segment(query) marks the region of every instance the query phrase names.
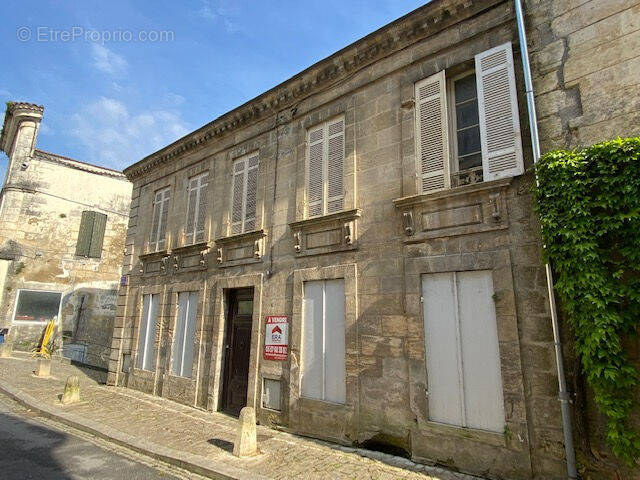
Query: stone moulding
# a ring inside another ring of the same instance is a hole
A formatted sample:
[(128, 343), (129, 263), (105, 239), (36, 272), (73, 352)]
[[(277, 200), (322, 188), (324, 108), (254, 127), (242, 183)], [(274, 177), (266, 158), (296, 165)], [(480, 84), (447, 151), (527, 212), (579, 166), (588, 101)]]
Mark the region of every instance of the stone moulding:
[(208, 268), (207, 267), (207, 257), (209, 252), (210, 246), (208, 242), (198, 242), (198, 243), (172, 248), (170, 254), (172, 258), (171, 263), (171, 269), (176, 272), (181, 271), (188, 271)]
[(299, 256), (308, 256), (357, 249), (357, 221), (361, 214), (361, 210), (356, 208), (328, 215), (296, 221), (289, 224), (293, 233), (295, 254)]
[(454, 0), (443, 6), (441, 2), (432, 2), (372, 33), (315, 64), (277, 86), (207, 124), (170, 145), (127, 168), (124, 172), (130, 180), (143, 175), (155, 167), (183, 153), (199, 147), (211, 140), (243, 126), (253, 123), (292, 106), (302, 100), (351, 75), (356, 71), (430, 36), (501, 1), (502, 0), (487, 0), (480, 2), (473, 0)]
[(162, 275), (167, 273), (168, 261), (170, 255), (167, 250), (160, 250), (162, 251), (153, 252), (139, 255), (139, 275)]
[(264, 249), (265, 239), (267, 235), (263, 229), (215, 239), (216, 251), (216, 260), (218, 267), (222, 268), (254, 263), (262, 262), (264, 253)]
[(508, 218), (506, 204), (506, 189), (510, 185), (512, 178), (498, 180), (473, 184), (432, 193), (414, 195), (395, 199), (394, 204), (401, 212), (405, 243), (416, 243), (431, 239), (476, 233), (508, 228)]

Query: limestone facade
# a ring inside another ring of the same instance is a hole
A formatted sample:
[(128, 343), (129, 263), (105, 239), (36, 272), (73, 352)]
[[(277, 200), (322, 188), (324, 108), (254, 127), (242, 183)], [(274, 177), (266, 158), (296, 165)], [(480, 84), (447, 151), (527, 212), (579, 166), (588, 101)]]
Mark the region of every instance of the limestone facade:
[[(1, 140), (3, 150), (9, 157), (8, 169), (0, 200), (0, 329), (8, 327), (16, 348), (29, 349), (39, 342), (47, 320), (55, 313), (59, 319), (57, 345), (69, 358), (106, 369), (109, 356), (116, 302), (132, 186), (122, 173), (42, 151), (36, 148), (37, 133), (43, 116), (43, 107), (26, 103), (9, 103), (7, 109)], [(105, 220), (102, 238), (96, 230), (93, 241), (95, 246), (91, 253), (79, 255), (78, 244), (82, 219), (94, 214)], [(33, 305), (43, 303), (42, 295), (49, 295), (46, 306), (59, 309), (55, 312), (45, 311)]]
[[(134, 186), (124, 266), (129, 281), (119, 291), (108, 381), (211, 410), (221, 409), (231, 291), (250, 287), (254, 289), (245, 405), (255, 408), (258, 422), (345, 444), (383, 445), (407, 452), (413, 458), (495, 478), (565, 478), (564, 453), (551, 325), (538, 222), (532, 210), (532, 156), (513, 1), (436, 0), (349, 46), (254, 99), (124, 170)], [(635, 87), (626, 35), (637, 27), (637, 2), (525, 1), (543, 150), (585, 144), (613, 136), (638, 134), (637, 106), (613, 86), (623, 82), (631, 92)], [(474, 67), (477, 55), (510, 44), (525, 172), (486, 181), (451, 176), (452, 187), (424, 194), (419, 183), (416, 83), (444, 71), (444, 78), (454, 78)], [(504, 428), (496, 432), (450, 425), (431, 419), (422, 281), (427, 275), (488, 272), (493, 291)], [(344, 401), (333, 402), (304, 397), (301, 382), (305, 344), (305, 286), (309, 282), (342, 279), (344, 291)], [(343, 195), (339, 211), (309, 218), (308, 160), (311, 130), (344, 119)], [(233, 176), (238, 159), (250, 158), (258, 152), (253, 224), (245, 233), (234, 233)], [(174, 344), (180, 332), (177, 319), (181, 292), (196, 292), (197, 303), (192, 368), (187, 376), (174, 374)], [(203, 241), (185, 242), (191, 180), (208, 173)], [(265, 316), (286, 315), (289, 319), (289, 350), (285, 361), (264, 360)], [(137, 368), (145, 297), (156, 294), (159, 303), (153, 332), (150, 369)], [(162, 248), (154, 229), (154, 206), (162, 192), (169, 192)], [(264, 386), (269, 379), (280, 383), (280, 409), (265, 407)], [(604, 33), (609, 42), (599, 69), (585, 59), (605, 48), (595, 38)]]

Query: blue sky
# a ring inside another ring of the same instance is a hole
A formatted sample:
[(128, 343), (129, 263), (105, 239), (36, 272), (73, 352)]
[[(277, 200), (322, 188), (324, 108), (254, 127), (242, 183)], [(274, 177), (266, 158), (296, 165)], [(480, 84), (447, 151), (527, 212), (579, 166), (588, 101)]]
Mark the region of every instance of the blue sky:
[[(0, 111), (4, 112), (4, 102), (11, 100), (37, 103), (45, 106), (45, 117), (39, 133), (38, 148), (92, 163), (122, 169), (292, 76), (310, 65), (382, 26), (424, 4), (426, 0), (390, 0), (258, 1), (228, 0), (152, 1), (11, 0), (0, 3), (0, 41), (3, 61), (0, 73)], [(4, 177), (8, 157), (0, 155), (0, 179)], [(139, 35), (164, 37), (155, 41), (140, 41)]]

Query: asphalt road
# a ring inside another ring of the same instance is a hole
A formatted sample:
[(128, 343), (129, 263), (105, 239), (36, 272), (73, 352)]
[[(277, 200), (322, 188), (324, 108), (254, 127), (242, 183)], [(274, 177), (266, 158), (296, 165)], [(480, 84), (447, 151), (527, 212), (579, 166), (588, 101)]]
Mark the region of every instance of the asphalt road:
[(0, 394), (0, 479), (15, 480), (38, 479), (54, 480), (79, 479), (112, 480), (137, 480), (158, 479), (169, 480), (200, 477), (173, 472), (173, 467), (157, 464), (151, 459), (139, 457), (135, 454), (79, 432), (71, 431), (65, 427), (38, 417)]

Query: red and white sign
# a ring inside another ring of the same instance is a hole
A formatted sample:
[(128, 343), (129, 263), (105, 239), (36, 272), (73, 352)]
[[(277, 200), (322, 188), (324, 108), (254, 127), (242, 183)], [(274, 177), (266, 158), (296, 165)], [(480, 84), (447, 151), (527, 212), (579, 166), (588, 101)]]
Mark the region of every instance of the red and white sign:
[(266, 316), (265, 340), (264, 345), (264, 359), (280, 361), (287, 359), (288, 351), (288, 316), (275, 316)]

